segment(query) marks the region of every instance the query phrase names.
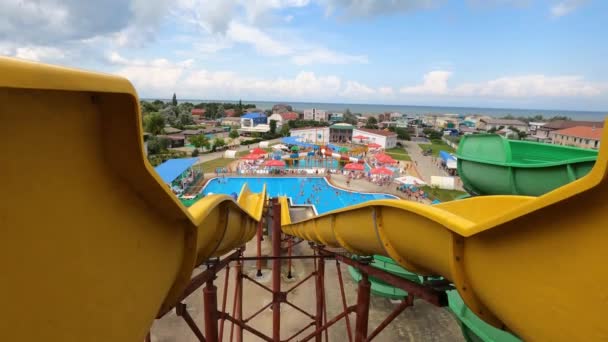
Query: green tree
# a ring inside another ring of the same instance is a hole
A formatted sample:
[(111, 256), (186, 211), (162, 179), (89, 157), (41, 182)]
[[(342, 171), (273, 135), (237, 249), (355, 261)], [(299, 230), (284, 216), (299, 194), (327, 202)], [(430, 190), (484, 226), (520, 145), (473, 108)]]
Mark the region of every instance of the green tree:
[(179, 124), (183, 127), (188, 125), (192, 125), (194, 124), (194, 120), (192, 119), (192, 115), (189, 113), (181, 113), (178, 118)]
[(194, 149), (191, 153), (191, 157), (198, 157), (199, 153), (198, 149)]
[(365, 128), (372, 129), (378, 129), (378, 120), (374, 117), (369, 117), (366, 123)]
[(240, 98), (237, 107), (236, 105), (235, 112), (235, 116), (239, 117), (242, 116), (243, 112), (243, 105), (241, 100)]
[(216, 118), (221, 118), (225, 117), (225, 111), (224, 106), (220, 104), (217, 109)]
[(270, 120), (269, 126), (271, 135), (275, 135), (276, 133), (277, 125), (277, 121), (275, 120)]
[(290, 128), (289, 125), (284, 124), (281, 128), (280, 133), (283, 136), (289, 136), (290, 132)]
[(156, 112), (145, 115), (143, 119), (144, 130), (154, 135), (160, 134), (165, 126), (165, 119), (159, 112)]
[(210, 145), (209, 139), (203, 134), (193, 136), (189, 138), (189, 142), (197, 149), (203, 147), (207, 149), (209, 149)]
[(403, 140), (407, 140), (408, 141), (412, 139), (406, 129), (402, 128), (396, 128), (395, 131), (395, 133), (397, 133), (398, 138)]
[(172, 104), (173, 106), (177, 106), (178, 104), (176, 96), (176, 95), (174, 92), (172, 99)]
[(239, 137), (239, 134), (236, 128), (234, 127), (233, 126), (229, 134), (229, 136), (230, 138), (235, 139)]
[(214, 140), (213, 145), (213, 149), (216, 149), (225, 146), (226, 144), (225, 140), (222, 137), (218, 137)]

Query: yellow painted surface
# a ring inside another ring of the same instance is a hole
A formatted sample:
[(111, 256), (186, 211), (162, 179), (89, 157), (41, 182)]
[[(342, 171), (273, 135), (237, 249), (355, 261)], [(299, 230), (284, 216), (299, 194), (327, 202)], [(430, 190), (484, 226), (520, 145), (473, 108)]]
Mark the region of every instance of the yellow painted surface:
[[(604, 315), (608, 308), (608, 248), (608, 182), (607, 177), (608, 149), (603, 147), (593, 170), (585, 177), (538, 198), (514, 196), (491, 196), (477, 197), (430, 206), (407, 201), (381, 200), (339, 210), (308, 220), (283, 226), (284, 232), (334, 247), (343, 247), (356, 254), (379, 254), (391, 257), (409, 270), (423, 274), (439, 274), (453, 281), (467, 305), (488, 323), (512, 331), (526, 341), (593, 341), (608, 340), (608, 327)], [(608, 130), (604, 132), (603, 141), (608, 141)]]
[(171, 306), (189, 280), (194, 266), (214, 255), (239, 247), (253, 236), (265, 194), (243, 193), (238, 202), (246, 206), (242, 209), (228, 196), (210, 196), (187, 209), (172, 195), (144, 158), (138, 98), (130, 83), (122, 78), (0, 58), (0, 117), (4, 131), (0, 136), (2, 151), (0, 166), (1, 191), (0, 202), (0, 268), (2, 272), (0, 287), (3, 308), (0, 317), (0, 340), (8, 341), (142, 341), (161, 306)]
[[(3, 275), (0, 287), (3, 307), (0, 330), (3, 340), (90, 341), (141, 341), (160, 308), (172, 305), (190, 279), (193, 266), (238, 247), (254, 236), (256, 223), (260, 219), (266, 194), (253, 194), (245, 186), (236, 202), (224, 195), (207, 196), (189, 208), (184, 208), (157, 176), (143, 155), (142, 131), (137, 95), (129, 82), (121, 78), (0, 58), (0, 115), (4, 129), (0, 141), (3, 151), (0, 178), (3, 182), (0, 199), (1, 263)], [(507, 196), (478, 197), (432, 206), (397, 200), (373, 201), (284, 226), (285, 232), (331, 246), (341, 246), (356, 254), (388, 255), (413, 272), (442, 275), (454, 282), (466, 303), (483, 319), (531, 341), (608, 340), (608, 327), (604, 319), (608, 306), (608, 261), (607, 184), (608, 149), (602, 148), (594, 170), (581, 179), (538, 198)], [(289, 223), (289, 211), (282, 209), (283, 223)], [(602, 140), (608, 142), (608, 130)]]

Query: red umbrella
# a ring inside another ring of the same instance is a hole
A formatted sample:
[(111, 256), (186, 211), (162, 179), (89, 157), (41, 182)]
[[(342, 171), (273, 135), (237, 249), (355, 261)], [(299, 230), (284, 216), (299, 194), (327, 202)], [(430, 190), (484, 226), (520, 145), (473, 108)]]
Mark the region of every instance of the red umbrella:
[(260, 148), (256, 148), (250, 151), (252, 152), (250, 153), (260, 155), (266, 154), (269, 153), (264, 150)]
[(285, 162), (280, 160), (268, 160), (263, 163), (263, 166), (276, 167), (283, 167), (285, 166)]
[(393, 175), (393, 171), (389, 169), (382, 167), (378, 168), (375, 168), (371, 170), (371, 173), (374, 174)]
[(344, 166), (345, 171), (346, 170), (361, 171), (365, 170), (364, 169), (364, 165), (359, 163), (349, 163)]
[(382, 146), (376, 143), (371, 143), (366, 145), (369, 147), (372, 148), (378, 148), (382, 147)]
[(355, 136), (352, 138), (357, 139), (368, 139), (368, 137), (360, 135), (356, 135), (358, 136)]
[(384, 154), (379, 154), (375, 156), (376, 160), (377, 160), (382, 163), (386, 163), (391, 164), (396, 163), (396, 159), (395, 161), (391, 156)]
[(257, 160), (264, 157), (262, 155), (256, 154), (251, 153), (243, 157), (241, 157), (241, 159), (250, 160)]

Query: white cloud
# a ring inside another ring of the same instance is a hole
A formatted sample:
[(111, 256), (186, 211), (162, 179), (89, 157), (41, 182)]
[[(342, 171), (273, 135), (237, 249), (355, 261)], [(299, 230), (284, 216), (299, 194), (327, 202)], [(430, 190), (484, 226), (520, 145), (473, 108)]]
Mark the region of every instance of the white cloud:
[(456, 95), (469, 95), (489, 97), (493, 97), (512, 98), (517, 97), (521, 98), (542, 97), (589, 97), (601, 95), (601, 86), (587, 81), (579, 76), (556, 76), (534, 75), (524, 75), (522, 76), (509, 76), (499, 78), (485, 82), (474, 84), (465, 84), (453, 89), (452, 93)]
[(264, 55), (279, 56), (287, 55), (293, 53), (292, 49), (285, 44), (274, 39), (256, 27), (235, 22), (232, 22), (227, 32), (227, 37), (236, 42), (249, 44), (255, 47), (256, 51)]
[(400, 92), (404, 94), (430, 94), (437, 95), (446, 94), (448, 89), (447, 82), (452, 73), (448, 71), (437, 70), (427, 73), (424, 77), (424, 81), (422, 84), (414, 86), (404, 87), (400, 89)]
[(560, 17), (568, 14), (572, 12), (587, 2), (587, 0), (564, 0), (551, 7), (550, 12), (553, 17)]
[(394, 91), (392, 87), (381, 87), (379, 88), (378, 89), (378, 93), (379, 93), (386, 96), (392, 96), (394, 93)]
[(349, 17), (371, 17), (381, 15), (407, 12), (417, 10), (433, 8), (444, 2), (444, 0), (387, 0), (383, 1), (379, 0), (321, 0), (321, 3), (325, 5), (327, 14), (337, 13), (341, 13)]
[(358, 98), (367, 99), (371, 95), (375, 94), (377, 91), (365, 85), (358, 82), (352, 81), (347, 81), (345, 89), (341, 92), (341, 96), (348, 98)]
[(298, 53), (292, 57), (292, 61), (297, 65), (322, 64), (351, 64), (355, 63), (360, 64), (365, 64), (369, 62), (367, 56), (359, 55), (351, 55), (340, 53), (324, 48), (313, 48), (315, 47), (301, 53)]
[(36, 61), (45, 60), (52, 60), (63, 59), (65, 55), (62, 50), (50, 47), (18, 47), (15, 53), (15, 57), (30, 60)]
[(420, 85), (404, 87), (399, 90), (402, 94), (482, 97), (501, 98), (523, 98), (546, 97), (589, 97), (602, 95), (602, 85), (586, 81), (582, 76), (561, 76), (531, 75), (507, 76), (483, 82), (461, 84), (452, 88), (448, 86), (448, 81), (452, 74), (450, 71), (439, 71), (428, 72), (424, 77), (424, 82)]

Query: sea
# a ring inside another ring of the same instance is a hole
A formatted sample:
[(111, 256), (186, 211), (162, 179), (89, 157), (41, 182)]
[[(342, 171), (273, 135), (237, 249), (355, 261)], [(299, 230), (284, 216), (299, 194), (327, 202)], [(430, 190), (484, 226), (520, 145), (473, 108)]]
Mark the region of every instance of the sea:
[[(326, 110), (330, 112), (343, 112), (348, 108), (352, 113), (369, 114), (377, 114), (389, 112), (398, 112), (404, 114), (416, 115), (437, 114), (457, 114), (461, 115), (478, 114), (499, 117), (510, 115), (517, 117), (527, 117), (531, 116), (542, 115), (546, 118), (557, 116), (567, 116), (574, 120), (603, 121), (608, 115), (608, 111), (604, 112), (566, 110), (536, 109), (496, 108), (468, 107), (426, 106), (404, 105), (355, 104), (343, 103), (288, 102), (261, 101), (241, 100), (245, 104), (255, 104), (257, 108), (264, 110), (271, 109), (274, 104), (281, 103), (291, 105), (295, 111), (302, 111), (306, 109), (316, 108)], [(222, 100), (205, 100), (183, 99), (178, 102), (190, 102), (195, 104), (205, 102), (238, 103), (238, 101)], [(161, 99), (164, 101), (169, 101), (169, 99)]]

